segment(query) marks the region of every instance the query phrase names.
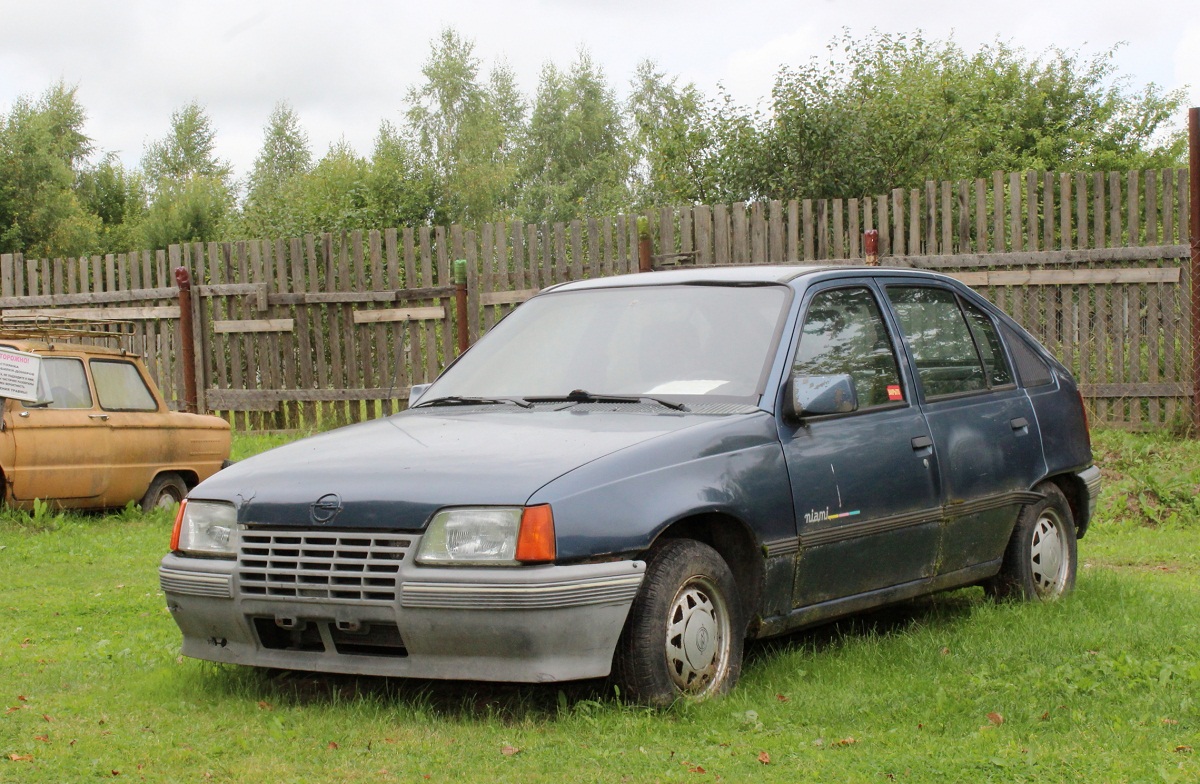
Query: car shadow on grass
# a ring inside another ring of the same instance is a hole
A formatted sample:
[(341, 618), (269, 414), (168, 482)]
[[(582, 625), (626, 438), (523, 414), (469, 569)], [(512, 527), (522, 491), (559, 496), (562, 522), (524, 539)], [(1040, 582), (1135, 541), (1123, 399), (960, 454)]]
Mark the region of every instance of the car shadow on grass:
[[(606, 679), (539, 684), (357, 676), (215, 665), (204, 676), (209, 686), (237, 696), (275, 705), (327, 705), (370, 702), (454, 721), (498, 721), (504, 723), (549, 721), (602, 707), (606, 710), (646, 711), (651, 709), (622, 703), (614, 686)], [(767, 640), (746, 643), (744, 668), (753, 670), (781, 655), (797, 651), (831, 654), (844, 641), (865, 636), (890, 637), (919, 627), (951, 625), (965, 619), (984, 598), (979, 589), (967, 589), (924, 597), (851, 616)]]
[(370, 702), (400, 711), (406, 710), (449, 720), (520, 722), (528, 720), (547, 721), (578, 709), (588, 710), (602, 705), (621, 706), (612, 686), (604, 679), (542, 684), (361, 676), (215, 665), (204, 675), (208, 688), (221, 689), (232, 695), (274, 705), (310, 706), (315, 705), (344, 705), (356, 702)]

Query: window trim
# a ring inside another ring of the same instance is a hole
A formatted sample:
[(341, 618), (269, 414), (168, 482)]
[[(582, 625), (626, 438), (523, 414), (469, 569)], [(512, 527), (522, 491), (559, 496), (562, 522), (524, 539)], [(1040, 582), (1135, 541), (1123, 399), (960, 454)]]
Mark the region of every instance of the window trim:
[[(972, 397), (999, 391), (1009, 391), (1020, 388), (1016, 380), (1016, 375), (1006, 342), (1000, 333), (999, 327), (993, 314), (988, 313), (987, 309), (967, 299), (954, 287), (935, 280), (909, 281), (882, 282), (890, 311), (897, 318), (897, 327), (902, 337), (906, 352), (912, 364), (923, 402), (933, 403)], [(915, 288), (936, 289), (948, 292), (954, 297), (963, 324), (971, 341), (985, 384), (983, 388), (933, 395), (926, 394), (924, 383), (921, 378), (915, 355), (911, 353), (908, 337), (899, 321), (899, 317), (887, 292), (890, 288)], [(1010, 376), (1014, 380), (1005, 385), (993, 385), (990, 380), (979, 343), (971, 327), (963, 303), (968, 301), (991, 322), (1003, 349)]]
[(22, 401), (12, 398), (26, 410), (69, 411), (85, 411), (94, 410), (98, 404), (98, 396), (92, 384), (89, 367), (84, 357), (39, 354), (43, 363), (47, 361), (74, 361), (79, 364), (82, 374), (89, 401), (87, 405), (66, 407), (43, 403), (39, 404), (27, 401)]
[[(161, 411), (161, 405), (147, 380), (142, 374), (137, 363), (117, 357), (110, 358), (104, 357), (89, 357), (88, 362), (89, 375), (92, 375), (92, 383), (96, 386), (95, 395), (95, 404), (103, 411), (126, 413), (157, 413)], [(105, 406), (100, 396), (99, 386), (96, 382), (92, 366), (96, 363), (105, 363), (129, 366), (133, 369), (136, 376), (147, 392), (154, 406), (150, 408), (118, 408)]]
[(815, 283), (805, 291), (801, 299), (793, 334), (783, 367), (784, 376), (780, 385), (779, 406), (778, 411), (783, 411), (783, 397), (788, 388), (803, 334), (803, 329), (813, 301), (818, 296), (834, 291), (846, 289), (865, 289), (873, 299), (888, 338), (904, 398), (899, 401), (890, 402), (849, 412), (806, 416), (802, 419), (806, 422), (822, 422), (835, 419), (855, 417), (908, 408), (916, 406), (914, 379), (909, 377), (907, 346), (903, 344), (890, 308), (881, 301), (884, 296), (873, 278), (839, 278)]
[[(976, 346), (976, 351), (980, 358), (988, 391), (1014, 389), (1018, 387), (1016, 380), (1017, 376), (1014, 365), (1009, 356), (1009, 350), (994, 317), (984, 309), (962, 296), (960, 292), (954, 292), (957, 298), (971, 337)], [(983, 359), (983, 351), (976, 337), (966, 313), (966, 305), (969, 305), (982, 314), (992, 326), (998, 342), (1001, 347), (1004, 360), (1011, 380), (1005, 384), (995, 385), (991, 383), (987, 368), (987, 363)]]

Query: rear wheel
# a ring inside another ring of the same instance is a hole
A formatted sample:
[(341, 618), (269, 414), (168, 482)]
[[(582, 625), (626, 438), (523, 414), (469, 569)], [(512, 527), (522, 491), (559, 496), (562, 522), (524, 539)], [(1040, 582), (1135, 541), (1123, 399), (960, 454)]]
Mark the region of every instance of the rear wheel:
[(157, 508), (170, 508), (180, 503), (189, 490), (180, 476), (174, 473), (164, 473), (155, 477), (146, 493), (140, 501), (140, 507), (145, 513)]
[(695, 540), (668, 540), (652, 552), (641, 590), (632, 606), (614, 658), (614, 679), (629, 700), (665, 707), (678, 699), (700, 700), (729, 691), (740, 674), (745, 627), (736, 585), (725, 561), (710, 547)]
[(1006, 551), (1000, 573), (986, 587), (995, 597), (1027, 600), (1053, 600), (1071, 591), (1075, 583), (1077, 563), (1077, 536), (1069, 504), (1057, 486), (1047, 483), (1036, 489), (1045, 495), (1041, 501), (1022, 510)]

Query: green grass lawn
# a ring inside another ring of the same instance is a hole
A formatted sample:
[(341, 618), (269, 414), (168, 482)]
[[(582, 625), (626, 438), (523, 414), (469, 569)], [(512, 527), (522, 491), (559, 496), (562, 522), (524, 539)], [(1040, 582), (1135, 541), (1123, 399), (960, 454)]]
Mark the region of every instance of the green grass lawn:
[[(315, 676), (212, 665), (179, 657), (179, 636), (158, 588), (156, 568), (171, 531), (169, 515), (0, 515), (0, 782), (58, 782), (106, 779), (159, 782), (492, 782), (917, 781), (1200, 781), (1200, 443), (1100, 432), (1094, 446), (1108, 483), (1099, 518), (1080, 546), (1081, 567), (1075, 595), (1051, 605), (993, 605), (978, 588), (948, 593), (750, 647), (741, 683), (728, 698), (659, 712), (620, 704), (597, 683), (520, 686)], [(234, 456), (243, 457), (275, 442), (239, 437)]]

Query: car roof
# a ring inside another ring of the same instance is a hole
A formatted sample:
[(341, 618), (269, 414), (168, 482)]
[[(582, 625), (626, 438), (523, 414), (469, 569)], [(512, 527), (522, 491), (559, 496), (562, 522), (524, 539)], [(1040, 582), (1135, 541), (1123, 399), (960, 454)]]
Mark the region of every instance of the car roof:
[(597, 278), (564, 283), (549, 287), (543, 291), (570, 291), (616, 287), (706, 283), (721, 285), (752, 285), (787, 284), (800, 278), (826, 272), (839, 272), (875, 276), (906, 276), (952, 280), (946, 276), (928, 271), (905, 268), (821, 264), (817, 265), (738, 265), (691, 267)]

